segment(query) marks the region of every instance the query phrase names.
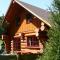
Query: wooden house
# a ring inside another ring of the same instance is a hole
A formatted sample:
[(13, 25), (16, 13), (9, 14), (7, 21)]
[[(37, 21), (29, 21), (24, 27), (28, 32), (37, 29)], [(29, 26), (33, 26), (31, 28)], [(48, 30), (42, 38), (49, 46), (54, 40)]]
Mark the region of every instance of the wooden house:
[(8, 9), (7, 14), (6, 12), (4, 23), (7, 23), (6, 27), (6, 31), (3, 33), (2, 38), (4, 40), (5, 44), (5, 48), (8, 54), (9, 53), (18, 53), (22, 54), (31, 53), (36, 54), (43, 53), (44, 45), (44, 44), (47, 40), (48, 39), (47, 34), (47, 30), (51, 27), (51, 23), (49, 19), (50, 12), (49, 14), (49, 12), (45, 10), (34, 6), (27, 3), (23, 2), (19, 0), (12, 0)]

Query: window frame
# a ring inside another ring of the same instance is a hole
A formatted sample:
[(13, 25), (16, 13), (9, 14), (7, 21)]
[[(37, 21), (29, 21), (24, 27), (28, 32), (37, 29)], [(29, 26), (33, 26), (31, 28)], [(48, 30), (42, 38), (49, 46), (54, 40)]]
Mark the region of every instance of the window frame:
[[(39, 47), (39, 41), (36, 36), (27, 36), (27, 46), (30, 47)], [(29, 40), (30, 39), (32, 40)], [(34, 39), (36, 40), (33, 40)]]

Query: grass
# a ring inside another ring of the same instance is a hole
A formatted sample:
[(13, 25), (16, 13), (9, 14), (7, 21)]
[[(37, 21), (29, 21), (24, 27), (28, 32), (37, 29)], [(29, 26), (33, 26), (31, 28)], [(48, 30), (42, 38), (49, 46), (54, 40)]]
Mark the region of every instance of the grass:
[(6, 56), (0, 55), (0, 60), (17, 60), (17, 57), (15, 56)]
[(23, 55), (18, 55), (18, 59), (17, 58), (17, 56), (15, 55), (8, 55), (10, 56), (6, 55), (8, 56), (2, 55), (0, 55), (0, 60), (32, 60), (36, 60), (37, 57), (38, 59), (38, 55), (32, 54), (25, 54)]
[(38, 56), (37, 54), (23, 54), (25, 55), (20, 55), (19, 58), (21, 60), (35, 60), (39, 57)]
[(0, 51), (1, 49), (1, 45), (3, 42), (0, 38)]

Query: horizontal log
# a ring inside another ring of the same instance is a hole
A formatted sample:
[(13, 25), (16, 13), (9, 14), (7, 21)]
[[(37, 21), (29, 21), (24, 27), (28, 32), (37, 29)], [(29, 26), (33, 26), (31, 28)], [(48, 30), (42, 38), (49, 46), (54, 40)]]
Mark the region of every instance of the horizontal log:
[(28, 41), (25, 40), (21, 40), (21, 43), (26, 43)]

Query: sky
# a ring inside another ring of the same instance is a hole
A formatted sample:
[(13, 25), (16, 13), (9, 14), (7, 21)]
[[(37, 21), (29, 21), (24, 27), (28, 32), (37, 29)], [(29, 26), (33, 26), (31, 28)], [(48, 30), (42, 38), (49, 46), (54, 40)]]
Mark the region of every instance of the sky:
[[(52, 1), (53, 0), (20, 0), (22, 1), (30, 4), (44, 9), (49, 9), (50, 5), (51, 7)], [(9, 5), (11, 1), (12, 0), (0, 0), (0, 16), (5, 15), (8, 9)]]

